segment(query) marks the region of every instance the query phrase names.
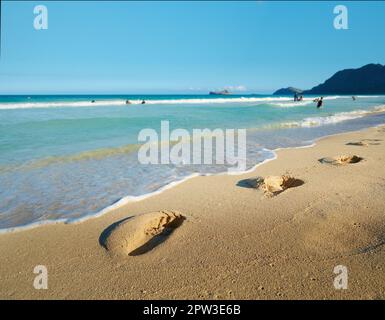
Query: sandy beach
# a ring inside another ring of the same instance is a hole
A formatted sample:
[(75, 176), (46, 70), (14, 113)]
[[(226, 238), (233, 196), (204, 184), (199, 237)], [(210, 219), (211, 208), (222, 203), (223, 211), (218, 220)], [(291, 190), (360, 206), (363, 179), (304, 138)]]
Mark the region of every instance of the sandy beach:
[[(311, 148), (277, 150), (277, 159), (259, 166), (252, 172), (242, 175), (223, 175), (194, 178), (145, 200), (129, 204), (103, 216), (75, 224), (61, 224), (41, 226), (33, 229), (0, 235), (0, 298), (5, 299), (381, 299), (385, 298), (384, 248), (385, 238), (385, 127), (374, 127), (366, 130), (322, 138)], [(32, 272), (36, 265), (45, 265), (48, 271), (48, 290), (37, 290), (32, 286), (36, 275)], [(338, 264), (348, 268), (348, 290), (335, 290), (333, 283), (335, 276), (333, 270)], [(287, 188), (280, 189), (283, 181)]]

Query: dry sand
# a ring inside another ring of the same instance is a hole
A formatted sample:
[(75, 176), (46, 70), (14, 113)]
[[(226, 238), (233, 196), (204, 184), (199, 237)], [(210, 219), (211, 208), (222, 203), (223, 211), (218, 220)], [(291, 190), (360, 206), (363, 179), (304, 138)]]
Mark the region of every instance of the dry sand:
[[(54, 298), (113, 299), (314, 299), (385, 299), (385, 128), (371, 128), (367, 130), (324, 138), (311, 148), (278, 150), (278, 159), (258, 167), (254, 172), (238, 176), (223, 176), (196, 177), (162, 193), (137, 203), (132, 203), (101, 217), (70, 225), (59, 224), (43, 226), (29, 230), (0, 235), (0, 299), (50, 299)], [(345, 265), (348, 269), (348, 290), (336, 290), (333, 285), (334, 275), (333, 270), (336, 265)], [(36, 290), (33, 286), (35, 275), (32, 271), (36, 265), (45, 265), (48, 269), (48, 290)], [(346, 159), (356, 154), (361, 161), (350, 161)], [(251, 183), (259, 176), (259, 185)]]

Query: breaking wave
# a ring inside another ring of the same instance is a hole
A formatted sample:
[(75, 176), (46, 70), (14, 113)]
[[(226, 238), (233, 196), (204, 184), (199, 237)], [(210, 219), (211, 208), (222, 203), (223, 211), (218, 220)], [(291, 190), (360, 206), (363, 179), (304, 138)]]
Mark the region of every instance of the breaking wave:
[(269, 128), (277, 128), (312, 127), (325, 125), (338, 123), (343, 121), (350, 120), (363, 117), (372, 114), (378, 113), (385, 112), (385, 106), (380, 106), (370, 110), (358, 110), (350, 112), (344, 112), (328, 115), (330, 116), (312, 117), (304, 118), (303, 120), (290, 122), (285, 122), (277, 124), (270, 125)]
[[(164, 99), (146, 99), (146, 105), (161, 105), (168, 104), (166, 105), (189, 104), (215, 104), (238, 103), (266, 103), (273, 106), (285, 107), (305, 105), (312, 103), (314, 98), (305, 98), (303, 102), (293, 102), (292, 97), (227, 97), (223, 98), (186, 98)], [(0, 110), (17, 109), (42, 108), (69, 107), (86, 107), (109, 106), (129, 106), (124, 99), (106, 99), (102, 100), (74, 101), (67, 101), (31, 102), (8, 102), (0, 103)], [(143, 100), (141, 99), (129, 99), (131, 105), (141, 105)], [(339, 96), (324, 97), (325, 100), (332, 100), (345, 97)]]

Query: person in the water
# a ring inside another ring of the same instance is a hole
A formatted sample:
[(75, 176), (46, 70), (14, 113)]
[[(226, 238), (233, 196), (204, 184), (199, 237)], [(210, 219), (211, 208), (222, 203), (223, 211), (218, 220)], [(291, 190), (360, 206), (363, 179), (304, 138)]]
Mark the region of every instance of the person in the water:
[(352, 100), (355, 101), (356, 99), (356, 97), (354, 96), (352, 96)]
[(145, 100), (142, 100), (141, 104), (145, 104), (146, 103)]
[(323, 104), (323, 97), (320, 97), (320, 98), (317, 103), (317, 108), (321, 108)]
[(126, 104), (131, 104), (130, 100), (126, 100)]

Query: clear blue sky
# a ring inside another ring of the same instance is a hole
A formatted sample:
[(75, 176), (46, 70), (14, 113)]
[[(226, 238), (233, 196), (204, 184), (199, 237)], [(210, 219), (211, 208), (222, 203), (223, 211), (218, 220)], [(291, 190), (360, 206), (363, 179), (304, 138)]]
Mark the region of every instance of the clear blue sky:
[[(122, 2), (43, 2), (2, 2), (2, 48), (0, 66), (0, 94), (38, 93), (205, 93), (209, 90), (241, 86), (246, 88), (246, 92), (269, 93), (278, 88), (291, 85), (306, 89), (322, 82), (336, 71), (345, 68), (358, 67), (368, 63), (385, 63), (385, 2), (280, 2), (260, 1), (238, 2)], [(336, 30), (333, 26), (333, 6), (344, 3), (349, 8), (349, 30)], [(38, 4), (45, 4), (48, 9), (49, 30), (36, 31), (33, 27), (33, 7)]]

